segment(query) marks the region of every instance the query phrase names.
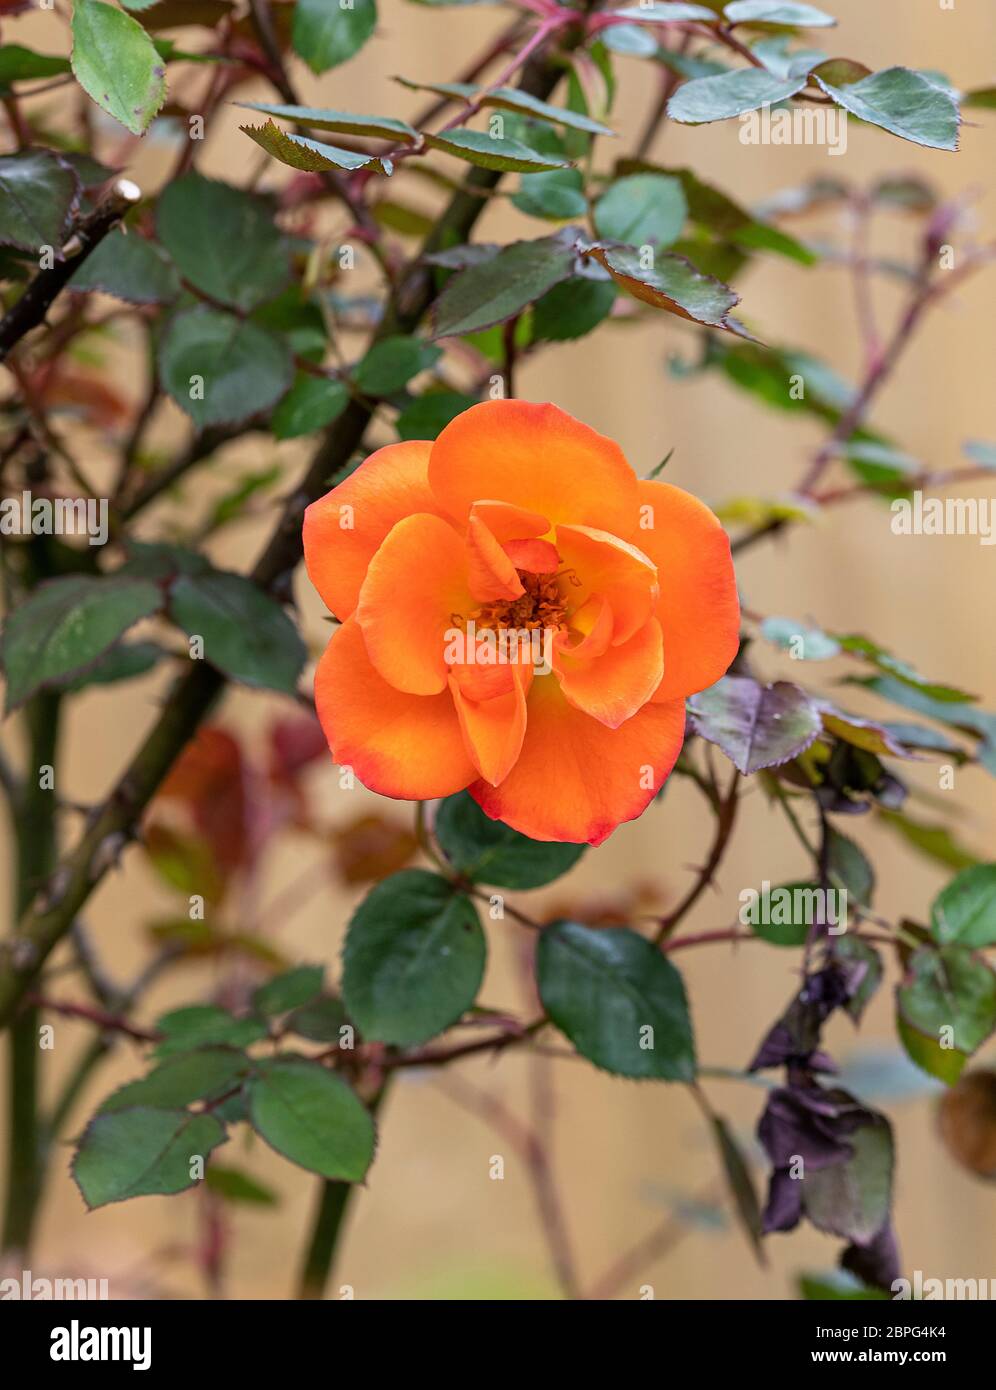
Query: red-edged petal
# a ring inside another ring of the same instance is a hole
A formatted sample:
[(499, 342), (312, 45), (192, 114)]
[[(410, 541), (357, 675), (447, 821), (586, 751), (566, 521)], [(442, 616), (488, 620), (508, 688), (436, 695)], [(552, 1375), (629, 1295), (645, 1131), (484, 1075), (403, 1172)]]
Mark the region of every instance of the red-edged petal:
[(563, 589), (566, 596), (577, 604), (584, 604), (592, 596), (605, 597), (612, 610), (614, 623), (612, 640), (615, 645), (626, 642), (645, 624), (653, 612), (658, 593), (657, 571), (653, 561), (633, 544), (599, 529), (575, 525), (562, 525), (557, 528), (557, 545), (564, 565), (573, 571)]
[(426, 799), (447, 796), (465, 787), (479, 775), (465, 750), (459, 722), (449, 691), (428, 697), (404, 694), (385, 682), (369, 661), (359, 625), (352, 617), (334, 634), (319, 663), (315, 678), (315, 699), (318, 715), (336, 763), (351, 767), (362, 784), (379, 794), (400, 799)]
[(610, 646), (601, 654), (587, 659), (582, 655), (562, 650), (557, 652), (554, 663), (563, 691), (570, 703), (611, 729), (616, 729), (651, 699), (660, 684), (663, 671), (663, 644), (660, 624), (651, 617), (644, 626), (625, 643)]

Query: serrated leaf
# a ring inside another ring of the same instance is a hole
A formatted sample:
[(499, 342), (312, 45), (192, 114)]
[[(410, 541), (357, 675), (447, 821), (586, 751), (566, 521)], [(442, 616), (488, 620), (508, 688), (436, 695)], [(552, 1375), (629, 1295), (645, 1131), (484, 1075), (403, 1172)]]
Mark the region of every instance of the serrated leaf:
[(353, 375), (356, 386), (365, 394), (375, 396), (387, 396), (399, 391), (415, 376), (434, 365), (442, 355), (441, 349), (411, 336), (393, 335), (374, 344), (358, 365)]
[(336, 419), (346, 408), (350, 399), (347, 387), (341, 381), (302, 372), (297, 376), (291, 389), (278, 404), (270, 421), (275, 437), (281, 440), (300, 437), (323, 428)]
[(156, 1031), (163, 1036), (156, 1048), (156, 1056), (167, 1057), (214, 1045), (242, 1048), (266, 1037), (266, 1028), (260, 1019), (252, 1017), (237, 1018), (228, 1011), (214, 1005), (193, 1005), (170, 1011), (156, 1021)]
[(832, 27), (838, 23), (835, 18), (811, 5), (803, 3), (788, 3), (783, 0), (734, 0), (723, 9), (724, 17), (733, 24), (748, 23), (766, 23), (788, 25), (795, 27)]
[(473, 881), (522, 891), (544, 886), (568, 872), (587, 849), (584, 845), (534, 841), (486, 815), (467, 792), (460, 792), (443, 800), (438, 812), (435, 829), (441, 848), (455, 869), (464, 877)]
[(691, 1081), (695, 1074), (695, 1050), (683, 981), (672, 963), (644, 938), (626, 928), (598, 929), (562, 920), (542, 930), (537, 951), (537, 980), (541, 1000), (554, 1023), (586, 1058), (604, 1070), (631, 1078)]
[(284, 239), (274, 222), (271, 206), (263, 199), (227, 184), (192, 172), (167, 185), (159, 198), (156, 214), (157, 235), (183, 278), (213, 299), (246, 311), (279, 293), (289, 279), (289, 263)]
[(406, 122), (392, 117), (363, 115), (335, 110), (287, 104), (272, 104), (256, 102), (235, 102), (236, 106), (286, 120), (315, 129), (323, 129), (341, 133), (382, 138), (414, 144), (420, 140), (419, 132)]
[(688, 702), (698, 734), (720, 747), (744, 776), (768, 767), (778, 766), (805, 751), (819, 734), (821, 723), (818, 708), (801, 688), (787, 681), (763, 686), (749, 677), (726, 676), (711, 688), (692, 697)]
[(191, 1176), (193, 1158), (203, 1159), (226, 1139), (225, 1130), (214, 1116), (207, 1114), (193, 1115), (185, 1111), (137, 1107), (114, 1113), (98, 1115), (85, 1129), (72, 1164), (72, 1174), (90, 1210), (136, 1196), (172, 1194), (193, 1186), (197, 1180)]
[(354, 170), (381, 163), (376, 156), (359, 153), (284, 131), (271, 120), (262, 126), (241, 125), (239, 129), (268, 153), (289, 167), (308, 172), (324, 172), (330, 170)]
[(239, 423), (253, 414), (268, 410), (283, 396), (293, 377), (293, 364), (288, 344), (251, 322), (201, 305), (177, 312), (167, 324), (159, 344), (158, 363), (160, 378), (165, 390), (202, 430), (209, 425)]
[(804, 88), (808, 81), (806, 74), (782, 80), (759, 68), (745, 68), (718, 75), (696, 79), (682, 84), (668, 102), (668, 115), (680, 123), (698, 124), (727, 119), (789, 99)]
[[(989, 1036), (996, 1027), (996, 974), (962, 945), (948, 945), (937, 949), (924, 947), (914, 953), (909, 963), (907, 976), (897, 991), (897, 1009), (901, 1023), (900, 1036), (913, 1061), (949, 1084), (956, 1080), (967, 1059)], [(926, 1046), (916, 1046), (921, 1037)]]
[(426, 145), (481, 167), (502, 172), (536, 172), (570, 167), (569, 162), (541, 154), (516, 140), (492, 137), (488, 133), (470, 129), (457, 128), (442, 134), (425, 134)]
[(71, 60), (73, 72), (81, 86), (98, 105), (135, 135), (142, 135), (163, 104), (166, 93), (164, 62), (142, 25), (121, 10), (100, 0), (74, 0), (72, 23), (73, 46)]
[(960, 120), (957, 103), (952, 95), (920, 74), (902, 67), (891, 67), (844, 86), (834, 85), (818, 70), (815, 74), (816, 82), (836, 103), (862, 120), (878, 126), (899, 137), (927, 147), (953, 151), (957, 149)]
[(104, 1100), (97, 1113), (105, 1114), (141, 1106), (163, 1109), (181, 1109), (196, 1101), (213, 1099), (233, 1088), (250, 1069), (250, 1062), (244, 1053), (228, 1047), (206, 1047), (201, 1049), (169, 1057), (151, 1070), (147, 1076), (121, 1086)]
[(266, 1016), (280, 1015), (305, 1004), (321, 993), (324, 971), (322, 965), (310, 966), (305, 965), (294, 968), (279, 975), (260, 986), (254, 991), (252, 1003), (255, 1009)]
[(318, 74), (340, 65), (355, 55), (371, 36), (377, 24), (376, 0), (354, 0), (347, 9), (334, 0), (298, 0), (293, 14), (292, 41), (294, 51)]
[(280, 604), (250, 580), (240, 575), (212, 570), (200, 575), (181, 575), (172, 586), (169, 599), (169, 615), (189, 636), (203, 639), (203, 658), (231, 679), (255, 687), (275, 690), (294, 695), (307, 652), (295, 626)]
[(943, 944), (956, 943), (963, 946), (977, 948), (996, 944), (996, 864), (986, 863), (965, 868), (938, 895), (931, 908), (931, 931), (935, 939)]
[(157, 586), (145, 580), (123, 577), (66, 576), (41, 585), (8, 617), (3, 634), (3, 669), (7, 684), (6, 707), (9, 712), (39, 690), (79, 675), (92, 665), (136, 622), (158, 611), (163, 600)]
[(684, 257), (668, 252), (657, 252), (652, 268), (644, 268), (639, 251), (633, 248), (604, 246), (596, 244), (582, 249), (582, 254), (593, 258), (609, 272), (615, 282), (640, 301), (689, 320), (737, 333), (743, 332), (728, 313), (739, 301), (739, 296), (719, 280), (701, 272)]
[(511, 319), (572, 273), (575, 259), (573, 249), (561, 238), (551, 237), (534, 241), (518, 242), (504, 248), (492, 259), (459, 272), (448, 281), (436, 302), (433, 313), (433, 337), (438, 338), (469, 333)]
[(167, 256), (155, 243), (135, 232), (127, 233), (118, 228), (111, 231), (87, 258), (69, 281), (69, 288), (80, 292), (99, 291), (133, 304), (168, 303), (177, 298), (181, 288), (178, 276)]
[(68, 227), (70, 215), (75, 206), (80, 189), (80, 180), (72, 168), (51, 151), (30, 149), (0, 157), (0, 244), (32, 252), (48, 246), (60, 252)]
[(274, 1150), (297, 1165), (331, 1180), (361, 1182), (372, 1160), (375, 1146), (374, 1122), (370, 1114), (347, 1084), (317, 1063), (291, 1058), (278, 1058), (264, 1064), (248, 1085), (249, 1117), (254, 1129)]
[(485, 941), (474, 904), (439, 875), (416, 869), (399, 872), (377, 885), (360, 905), (349, 924), (344, 951), (343, 997), (349, 1014), (367, 1039), (404, 1045), (420, 1043), (451, 1026), (473, 1005), (483, 976), (486, 953)]
[(412, 90), (430, 91), (438, 95), (460, 99), (468, 103), (476, 102), (483, 89), (484, 94), (479, 101), (481, 106), (515, 111), (533, 118), (587, 133), (611, 136), (615, 134), (608, 126), (580, 112), (543, 101), (522, 90), (504, 87), (492, 89), (484, 89), (471, 83), (417, 83), (400, 77), (401, 84)]
[(644, 172), (617, 180), (596, 203), (594, 210), (594, 223), (599, 236), (638, 246), (649, 243), (664, 247), (674, 242), (680, 234), (688, 212), (681, 180), (663, 175)]

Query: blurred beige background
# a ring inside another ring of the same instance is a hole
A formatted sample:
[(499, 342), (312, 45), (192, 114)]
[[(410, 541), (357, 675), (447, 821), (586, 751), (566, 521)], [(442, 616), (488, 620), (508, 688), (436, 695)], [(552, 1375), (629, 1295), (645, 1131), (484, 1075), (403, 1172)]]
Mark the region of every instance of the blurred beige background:
[[(380, 1153), (356, 1205), (335, 1281), (363, 1297), (556, 1296), (528, 1177), (510, 1146), (424, 1074), (396, 1084), (381, 1118)], [(831, 629), (867, 631), (925, 671), (994, 699), (996, 666), (993, 552), (971, 537), (892, 538), (886, 508), (871, 502), (836, 509), (819, 525), (750, 552), (739, 566), (744, 603), (763, 612), (813, 618)], [(554, 401), (620, 441), (640, 474), (675, 447), (667, 476), (709, 500), (790, 488), (819, 436), (814, 426), (765, 411), (714, 377), (675, 383), (664, 371), (669, 354), (696, 352), (693, 335), (664, 315), (538, 355), (520, 372), (519, 394)], [(704, 1192), (717, 1180), (717, 1166), (701, 1118), (683, 1089), (613, 1080), (576, 1061), (548, 1062), (556, 1103), (551, 1136), (561, 1196), (582, 1280), (587, 1286), (663, 1217), (673, 1196)], [(989, 273), (933, 314), (879, 402), (874, 420), (932, 468), (956, 467), (965, 438), (996, 438), (993, 367), (996, 273)], [(959, 155), (923, 150), (875, 130), (851, 127), (847, 157), (830, 160), (819, 148), (743, 147), (735, 123), (662, 131), (652, 153), (667, 165), (687, 164), (746, 204), (817, 174), (862, 180), (902, 171), (920, 173), (950, 193), (991, 183), (996, 133), (992, 115), (981, 111), (964, 131)], [(941, 1276), (996, 1276), (995, 1193), (953, 1166), (938, 1142), (927, 1087), (913, 1100), (869, 1096), (889, 1110), (898, 1133), (897, 1220), (905, 1267)], [(149, 1274), (171, 1291), (199, 1296), (203, 1288), (188, 1262), (159, 1254), (196, 1237), (197, 1198), (145, 1199), (87, 1215), (66, 1171), (68, 1152), (56, 1156), (34, 1269), (86, 1268), (121, 1294)], [(317, 104), (409, 116), (422, 104), (389, 78), (452, 79), (506, 18), (491, 7), (436, 11), (396, 0), (382, 0), (380, 34), (353, 63), (318, 80), (301, 73), (301, 91)], [(937, 0), (826, 0), (842, 23), (816, 43), (879, 68), (894, 62), (943, 70), (964, 89), (996, 78), (996, 9), (974, 0), (943, 10)], [(692, 950), (679, 957), (692, 1000), (701, 1061), (708, 1066), (741, 1067), (794, 986), (797, 955), (760, 945)], [(645, 1263), (623, 1296), (649, 1282), (658, 1298), (792, 1297), (798, 1270), (832, 1266), (838, 1243), (806, 1229), (768, 1241), (769, 1267), (760, 1272), (738, 1230), (691, 1230), (671, 1257)], [(649, 880), (674, 902), (702, 856), (709, 825), (689, 784), (676, 781), (663, 801), (587, 857), (569, 880), (524, 901), (538, 915), (546, 902), (611, 896), (616, 887)], [(762, 338), (813, 350), (852, 378), (860, 366), (851, 290), (844, 271), (765, 258), (742, 282), (743, 314)], [(237, 1214), (228, 1286), (231, 1295), (285, 1298), (292, 1283), (317, 1184), (257, 1143), (243, 1152), (241, 1137), (222, 1154), (277, 1187), (283, 1201), (275, 1212)], [(99, 799), (155, 713), (161, 678), (150, 677), (119, 692), (92, 692), (76, 702), (65, 740), (67, 797)], [(686, 921), (684, 931), (729, 925), (742, 886), (796, 877), (802, 861), (782, 818), (765, 808), (755, 790), (718, 884)], [(86, 919), (116, 972), (127, 976), (145, 957), (142, 925), (174, 904), (133, 854), (92, 900)], [(921, 917), (944, 878), (875, 827), (855, 827), (876, 860), (880, 913)], [(281, 929), (281, 944), (291, 955), (327, 961), (333, 975), (352, 898), (331, 888)], [(519, 960), (524, 933), (510, 922), (489, 924), (491, 959), (482, 1001), (527, 1012)], [(993, 781), (969, 769), (957, 778), (960, 833), (977, 853), (991, 856), (996, 835)], [(461, 1075), (528, 1118), (531, 1079), (528, 1059), (511, 1054), (495, 1062), (461, 1063)], [(613, 124), (631, 148), (652, 95), (651, 70), (634, 59), (617, 59), (620, 93)], [(246, 463), (279, 460), (292, 476), (308, 445), (253, 443), (224, 455), (190, 492), (200, 500)], [(249, 157), (233, 108), (221, 109), (199, 166), (220, 176), (241, 177)], [(828, 1041), (845, 1060), (856, 1048), (894, 1050), (890, 988), (883, 988), (860, 1034), (838, 1022)], [(743, 1083), (709, 1081), (711, 1099), (745, 1136), (752, 1133), (764, 1092)], [(314, 851), (289, 842), (268, 865), (261, 893), (266, 902), (308, 869)], [(211, 971), (189, 969), (169, 979), (143, 1007), (144, 1019), (211, 986)], [(121, 1043), (76, 1115), (82, 1121), (100, 1096), (140, 1070), (137, 1050)], [(258, 526), (232, 528), (216, 551), (219, 561), (243, 568), (266, 531), (268, 510)], [(4, 39), (54, 50), (62, 34), (49, 16), (4, 23)], [(133, 176), (153, 188), (176, 156), (155, 134), (135, 155)], [(265, 724), (281, 706), (267, 697), (236, 694), (223, 717), (247, 729)], [(376, 798), (340, 791), (330, 768), (316, 773), (316, 794), (345, 819)], [(88, 1033), (82, 1026), (60, 1021), (48, 1081), (54, 1083)], [(314, 651), (325, 641), (322, 607), (301, 576), (298, 591)], [(500, 203), (490, 213), (510, 235), (541, 236), (544, 227)], [(909, 245), (909, 224), (899, 217), (880, 223), (878, 249)], [(831, 218), (799, 226), (803, 236), (845, 238), (847, 227)], [(758, 657), (769, 677), (799, 673), (769, 648)], [(991, 185), (976, 204), (980, 234), (994, 225)], [(169, 502), (145, 521), (148, 535), (178, 510)], [(829, 685), (837, 667), (812, 667), (808, 683)], [(121, 355), (121, 368), (141, 391), (137, 358)], [(505, 1180), (489, 1180), (490, 1155), (505, 1155)], [(936, 771), (927, 763), (913, 780), (936, 791)], [(883, 317), (898, 303), (890, 287), (876, 296)], [(180, 427), (179, 415), (161, 425), (164, 436)], [(181, 78), (196, 91), (203, 75)]]

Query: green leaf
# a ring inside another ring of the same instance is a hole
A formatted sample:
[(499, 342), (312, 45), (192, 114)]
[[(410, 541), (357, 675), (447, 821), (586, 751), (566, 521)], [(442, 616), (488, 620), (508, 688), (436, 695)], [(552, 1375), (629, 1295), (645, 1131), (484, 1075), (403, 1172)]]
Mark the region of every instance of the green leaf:
[(294, 371), (288, 344), (255, 324), (200, 305), (177, 312), (168, 322), (159, 344), (158, 365), (162, 385), (201, 430), (215, 424), (238, 423), (273, 406), (287, 390)]
[(881, 958), (875, 948), (859, 936), (849, 932), (837, 938), (834, 944), (834, 954), (838, 958), (864, 967), (864, 973), (856, 990), (844, 1005), (846, 1011), (856, 1023), (860, 1021), (865, 1009), (879, 987), (884, 976), (884, 969)]
[(210, 1164), (205, 1175), (205, 1183), (209, 1190), (227, 1202), (257, 1206), (273, 1206), (277, 1204), (277, 1197), (273, 1190), (265, 1186), (249, 1175), (239, 1169)]
[(670, 2), (663, 0), (659, 3), (644, 4), (641, 0), (640, 4), (614, 9), (608, 12), (612, 17), (653, 24), (700, 21), (707, 23), (718, 23), (719, 17), (714, 10), (698, 4)]
[(278, 404), (272, 415), (271, 424), (275, 437), (282, 440), (299, 437), (322, 429), (341, 415), (349, 403), (349, 392), (344, 382), (303, 372), (299, 372), (290, 390)]
[(775, 946), (794, 948), (805, 944), (811, 932), (813, 917), (806, 905), (819, 900), (810, 896), (819, 891), (811, 882), (798, 881), (770, 889), (757, 900), (756, 909), (751, 912), (750, 921), (753, 934)]
[(943, 944), (956, 943), (963, 946), (977, 948), (996, 944), (996, 863), (986, 863), (965, 868), (938, 895), (931, 908), (931, 930), (935, 939)]
[[(580, 112), (550, 104), (518, 89), (503, 87), (485, 90), (480, 102), (481, 107), (489, 107), (514, 111), (533, 118), (587, 133), (610, 136), (615, 134), (610, 128)], [(469, 104), (476, 101), (482, 89), (472, 83), (416, 83), (404, 78), (398, 78), (402, 85), (412, 90), (431, 91), (441, 96), (457, 98)]]
[(156, 221), (159, 239), (169, 253), (183, 279), (212, 298), (246, 311), (276, 295), (288, 281), (290, 268), (283, 236), (274, 222), (272, 207), (266, 200), (192, 171), (166, 186), (157, 204)]
[(66, 58), (38, 53), (21, 45), (13, 44), (0, 45), (0, 90), (8, 91), (12, 83), (21, 80), (42, 79), (70, 72), (70, 63)]
[(967, 1059), (989, 1036), (996, 1027), (996, 975), (984, 962), (974, 957), (970, 949), (960, 945), (948, 945), (939, 949), (923, 948), (912, 954), (905, 982), (897, 989), (897, 1007), (901, 1039), (913, 1061), (932, 1074), (949, 1083), (957, 1079)]
[(528, 215), (555, 221), (564, 221), (583, 218), (587, 212), (587, 202), (584, 192), (583, 176), (579, 170), (567, 168), (520, 176), (519, 191), (512, 195), (511, 201), (518, 210)]
[(583, 255), (592, 257), (608, 271), (616, 283), (640, 301), (685, 319), (734, 332), (743, 332), (729, 316), (730, 309), (739, 302), (739, 296), (719, 280), (698, 270), (683, 256), (665, 252), (657, 252), (652, 268), (645, 268), (637, 249), (602, 246), (597, 243), (583, 249)]
[(332, 1042), (338, 1039), (343, 1025), (347, 1023), (347, 1016), (342, 1001), (333, 996), (322, 996), (296, 1008), (286, 1021), (286, 1028), (297, 1035), (318, 1042)]
[(819, 71), (815, 75), (816, 82), (836, 103), (854, 115), (895, 135), (923, 146), (952, 151), (957, 149), (960, 118), (957, 103), (952, 95), (920, 74), (902, 67), (891, 67), (844, 86), (833, 86)]
[(883, 1290), (868, 1287), (846, 1270), (832, 1270), (824, 1272), (807, 1272), (799, 1275), (800, 1296), (807, 1301), (881, 1301), (890, 1299), (890, 1294)]
[(236, 1048), (243, 1048), (266, 1037), (266, 1028), (260, 1019), (252, 1017), (237, 1018), (228, 1011), (214, 1005), (192, 1005), (168, 1012), (156, 1021), (156, 1031), (162, 1035), (162, 1040), (157, 1046), (155, 1055), (162, 1057), (191, 1052), (202, 1047), (218, 1045)]
[(590, 332), (610, 314), (617, 295), (615, 284), (610, 280), (598, 280), (584, 276), (572, 276), (552, 288), (536, 302), (533, 309), (532, 328), (534, 340), (566, 341), (578, 338)]
[(373, 346), (359, 364), (354, 373), (355, 385), (365, 394), (373, 396), (387, 396), (399, 391), (416, 375), (434, 365), (443, 353), (441, 349), (413, 337), (398, 335), (383, 339)]
[[(967, 869), (979, 862), (976, 856), (959, 844), (947, 826), (927, 824), (916, 820), (904, 812), (885, 809), (879, 809), (879, 816), (888, 825), (899, 833), (906, 842), (927, 858), (955, 870)], [(897, 731), (897, 726), (891, 726), (898, 737), (903, 737), (902, 733)]]
[(189, 636), (203, 639), (203, 657), (231, 679), (255, 687), (275, 690), (294, 695), (307, 652), (294, 624), (281, 605), (250, 580), (240, 575), (212, 570), (198, 575), (180, 575), (172, 586), (169, 601), (170, 616)]
[(164, 649), (147, 642), (116, 643), (81, 675), (71, 677), (59, 682), (60, 688), (70, 693), (78, 693), (81, 689), (113, 684), (138, 677), (150, 671), (165, 655)]
[(111, 231), (88, 257), (69, 281), (69, 288), (80, 292), (99, 291), (133, 304), (167, 303), (177, 298), (181, 288), (179, 278), (168, 258), (158, 245), (134, 231), (127, 233), (118, 228)]
[(254, 1008), (266, 1016), (278, 1015), (299, 1007), (313, 1000), (322, 990), (324, 971), (322, 965), (296, 967), (277, 976), (256, 989), (252, 1000)]
[(731, 118), (750, 111), (786, 100), (800, 91), (807, 85), (807, 74), (787, 79), (778, 78), (759, 68), (744, 68), (719, 75), (696, 79), (682, 84), (668, 102), (668, 114), (674, 120), (683, 123), (698, 124)]
[(416, 399), (400, 413), (394, 424), (400, 439), (434, 440), (446, 425), (471, 406), (478, 403), (476, 398), (456, 392), (441, 391), (427, 393)]
[(537, 978), (540, 997), (553, 1022), (586, 1058), (604, 1070), (631, 1078), (691, 1081), (695, 1074), (694, 1044), (683, 982), (673, 964), (644, 938), (626, 928), (598, 929), (562, 920), (542, 930), (537, 951)]
[(810, 5), (802, 3), (784, 3), (780, 0), (733, 0), (723, 11), (725, 18), (733, 24), (748, 23), (767, 23), (806, 27), (831, 27), (837, 24), (837, 19)]
[(756, 1189), (749, 1166), (729, 1124), (722, 1116), (712, 1114), (711, 1125), (727, 1184), (738, 1219), (760, 1263), (765, 1264), (761, 1239), (762, 1233), (761, 1208)]
[(636, 247), (651, 242), (663, 247), (672, 244), (680, 234), (688, 212), (681, 180), (660, 174), (644, 173), (617, 180), (598, 201), (594, 210), (594, 224), (600, 236), (625, 242)]
[(832, 885), (846, 890), (850, 899), (866, 907), (871, 904), (875, 883), (874, 870), (860, 845), (830, 826), (828, 830), (827, 861), (827, 872)]
[(772, 616), (765, 619), (761, 625), (762, 635), (778, 647), (791, 653), (794, 659), (813, 661), (827, 660), (837, 655), (841, 649), (838, 642), (818, 628), (809, 627), (792, 619)]
[(265, 1062), (247, 1087), (251, 1125), (274, 1150), (297, 1165), (331, 1180), (361, 1182), (371, 1164), (375, 1146), (375, 1128), (371, 1115), (351, 1089), (342, 1080), (317, 1063), (287, 1057)]
[(99, 0), (74, 0), (72, 23), (72, 69), (78, 81), (93, 101), (135, 135), (142, 135), (163, 104), (166, 93), (164, 62), (142, 25), (120, 10)]
[(483, 168), (505, 172), (534, 172), (571, 167), (565, 161), (541, 154), (516, 140), (493, 137), (485, 132), (462, 128), (457, 128), (442, 134), (426, 134), (425, 139), (427, 145)]
[(360, 153), (284, 131), (273, 122), (269, 121), (263, 126), (240, 125), (240, 130), (271, 155), (287, 166), (309, 172), (323, 172), (329, 170), (354, 170), (377, 164), (384, 168), (383, 162), (374, 155)]
[(337, 0), (298, 0), (293, 14), (292, 41), (294, 50), (317, 75), (340, 65), (354, 56), (371, 36), (377, 24), (376, 0), (353, 0), (349, 8), (342, 7)]
[(820, 712), (803, 690), (788, 681), (762, 686), (751, 678), (727, 676), (711, 688), (692, 697), (688, 703), (698, 733), (709, 742), (717, 744), (744, 776), (766, 768), (780, 765), (799, 755), (814, 741), (821, 728)]
[(0, 244), (26, 251), (37, 251), (46, 246), (61, 250), (70, 216), (75, 206), (80, 188), (80, 181), (72, 168), (49, 150), (29, 150), (0, 157)]
[(921, 691), (932, 700), (948, 703), (958, 703), (974, 701), (975, 697), (956, 687), (931, 680), (923, 676), (907, 663), (896, 657), (872, 640), (858, 634), (836, 635), (836, 639), (843, 650), (860, 655), (878, 669), (899, 681)]
[(601, 38), (606, 48), (611, 52), (627, 56), (646, 58), (655, 58), (658, 51), (658, 43), (654, 36), (633, 23), (623, 23), (608, 28), (602, 31)]
[(870, 1122), (862, 1125), (847, 1137), (854, 1151), (851, 1159), (820, 1169), (810, 1169), (803, 1180), (802, 1195), (803, 1204), (810, 1221), (820, 1230), (853, 1241), (867, 1243), (881, 1228), (888, 1218), (891, 1206), (894, 1148), (891, 1126), (883, 1116), (875, 1114)]
[(228, 1047), (206, 1047), (201, 1049), (169, 1057), (151, 1070), (144, 1078), (125, 1084), (109, 1095), (99, 1108), (99, 1113), (105, 1114), (141, 1106), (163, 1109), (181, 1109), (196, 1101), (213, 1099), (234, 1088), (249, 1071), (250, 1063), (244, 1053)]
[(12, 612), (5, 625), (2, 650), (3, 668), (7, 684), (6, 707), (9, 712), (39, 690), (80, 675), (96, 662), (132, 625), (158, 611), (163, 601), (158, 587), (144, 580), (121, 577), (66, 576), (41, 585)]
[(185, 1111), (139, 1107), (95, 1117), (85, 1129), (72, 1163), (72, 1174), (89, 1210), (137, 1196), (172, 1194), (192, 1187), (197, 1180), (191, 1176), (193, 1158), (203, 1159), (227, 1138), (221, 1124), (210, 1114), (192, 1115)]
[(413, 144), (420, 139), (419, 133), (405, 121), (383, 116), (368, 116), (328, 109), (286, 104), (272, 104), (256, 102), (235, 102), (236, 106), (270, 116), (288, 120), (307, 127), (360, 136), (370, 136)]
[(452, 276), (436, 301), (433, 312), (433, 338), (466, 334), (511, 319), (557, 284), (571, 276), (575, 259), (574, 252), (565, 239), (555, 236), (534, 241), (518, 242), (504, 248), (490, 260), (467, 268)]
[(343, 995), (347, 1009), (366, 1039), (403, 1045), (420, 1043), (451, 1026), (473, 1005), (483, 976), (487, 947), (474, 904), (438, 875), (415, 869), (398, 872), (374, 887), (350, 920), (344, 951)]
[(462, 876), (472, 881), (518, 890), (534, 889), (549, 883), (567, 873), (587, 849), (584, 845), (534, 841), (486, 815), (467, 791), (445, 798), (439, 809), (435, 829), (439, 843), (449, 861)]

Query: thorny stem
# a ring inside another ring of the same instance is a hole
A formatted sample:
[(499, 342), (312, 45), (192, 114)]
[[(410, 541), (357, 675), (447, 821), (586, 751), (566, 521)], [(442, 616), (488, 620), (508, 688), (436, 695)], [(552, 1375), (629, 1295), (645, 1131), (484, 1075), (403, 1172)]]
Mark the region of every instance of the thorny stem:
[(731, 840), (739, 802), (739, 772), (734, 768), (726, 793), (720, 800), (716, 808), (716, 824), (713, 841), (705, 863), (699, 871), (696, 880), (676, 907), (661, 919), (654, 943), (661, 946), (696, 902), (707, 887), (713, 884), (715, 873)]

